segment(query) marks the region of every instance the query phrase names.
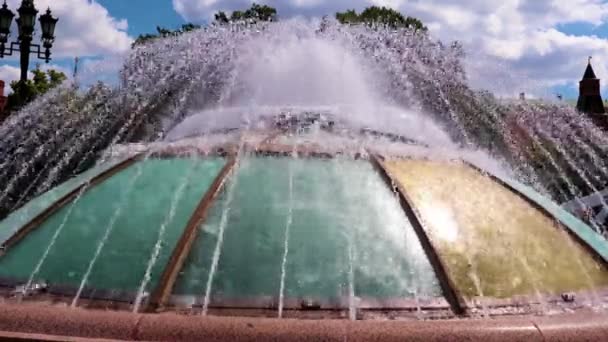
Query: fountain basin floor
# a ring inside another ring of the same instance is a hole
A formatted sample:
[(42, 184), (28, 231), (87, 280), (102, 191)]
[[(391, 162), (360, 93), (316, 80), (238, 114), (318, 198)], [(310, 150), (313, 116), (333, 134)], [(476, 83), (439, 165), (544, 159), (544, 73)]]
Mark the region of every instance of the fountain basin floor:
[[(0, 330), (63, 335), (62, 326), (52, 320), (91, 315), (102, 320), (118, 320), (115, 330), (135, 319), (129, 336), (145, 336), (142, 326), (166, 317), (170, 330), (180, 326), (202, 338), (214, 333), (213, 323), (228, 336), (232, 328), (242, 335), (240, 322), (253, 322), (252, 333), (286, 338), (290, 330), (297, 331), (307, 325), (291, 319), (329, 320), (326, 338), (352, 336), (342, 330), (369, 328), (366, 337), (390, 338), (413, 329), (421, 334), (448, 332), (456, 325), (466, 334), (529, 333), (533, 340), (541, 330), (535, 320), (558, 322), (589, 317), (590, 322), (604, 321), (608, 298), (607, 243), (589, 227), (520, 183), (498, 177), (465, 158), (446, 158), (429, 148), (393, 137), (374, 137), (370, 141), (331, 131), (331, 126), (322, 134), (333, 135), (333, 143), (321, 147), (302, 132), (254, 130), (159, 144), (118, 146), (108, 154), (109, 161), (28, 203), (0, 223), (3, 250), (0, 256), (0, 315), (36, 317), (46, 311), (49, 322), (39, 324), (59, 329), (35, 330), (31, 319), (0, 326)], [(481, 319), (475, 328), (467, 328), (451, 319)], [(268, 327), (266, 332), (255, 331), (258, 320)], [(115, 338), (104, 334), (91, 336), (69, 334), (65, 336)], [(354, 324), (354, 320), (372, 321), (381, 325)], [(595, 334), (597, 325), (579, 326)], [(208, 329), (200, 326), (201, 319), (210, 323)], [(183, 331), (178, 339), (188, 338)]]

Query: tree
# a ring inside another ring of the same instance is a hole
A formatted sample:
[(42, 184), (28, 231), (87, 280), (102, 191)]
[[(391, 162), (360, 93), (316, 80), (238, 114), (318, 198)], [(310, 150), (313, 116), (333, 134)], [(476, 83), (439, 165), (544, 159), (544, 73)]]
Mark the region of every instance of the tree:
[(219, 24), (225, 24), (229, 23), (230, 20), (225, 12), (221, 11), (219, 11), (219, 12), (215, 14), (215, 22)]
[(275, 8), (265, 5), (260, 5), (254, 2), (251, 7), (244, 11), (236, 10), (231, 13), (230, 18), (224, 11), (217, 12), (214, 17), (215, 17), (215, 23), (220, 24), (226, 24), (230, 22), (240, 21), (244, 20), (261, 21), (269, 22), (277, 20), (277, 11)]
[(155, 34), (140, 34), (137, 38), (132, 45), (132, 47), (145, 44), (151, 41), (159, 38), (163, 38), (173, 36), (178, 36), (184, 33), (189, 32), (200, 29), (201, 27), (200, 25), (196, 25), (192, 23), (182, 24), (181, 28), (175, 30), (171, 30), (157, 25), (156, 29), (157, 33)]
[(359, 16), (355, 10), (351, 9), (344, 12), (337, 12), (336, 14), (336, 18), (340, 23), (345, 24), (353, 24), (360, 23), (361, 21)]
[(275, 8), (270, 7), (266, 5), (259, 5), (254, 3), (251, 8), (244, 12), (244, 19), (251, 19), (263, 21), (276, 21), (277, 12)]
[(51, 69), (45, 72), (37, 68), (31, 72), (35, 75), (31, 80), (27, 80), (23, 88), (21, 81), (13, 81), (10, 85), (13, 91), (8, 97), (7, 111), (10, 112), (21, 108), (33, 100), (38, 96), (44, 94), (50, 90), (58, 86), (66, 80), (67, 76), (62, 72)]
[(182, 25), (181, 30), (182, 33), (189, 32), (200, 29), (201, 27), (200, 25), (196, 25), (191, 23), (187, 23), (187, 24)]
[(376, 23), (385, 25), (392, 28), (409, 28), (418, 31), (427, 31), (427, 27), (418, 19), (409, 16), (405, 17), (397, 11), (386, 7), (381, 7), (373, 6), (367, 8), (359, 14), (353, 9), (336, 13), (336, 19), (343, 24), (361, 24), (359, 23), (371, 24)]
[(170, 30), (163, 27), (157, 26), (156, 29), (158, 34), (156, 35), (160, 37), (165, 37), (170, 36), (175, 34), (175, 32)]
[(132, 46), (133, 47), (140, 45), (142, 45), (154, 39), (158, 38), (158, 36), (153, 34), (140, 34), (133, 43)]
[(62, 83), (67, 79), (66, 75), (62, 72), (59, 72), (53, 69), (48, 69), (47, 73), (49, 77), (50, 84), (50, 88), (54, 88)]

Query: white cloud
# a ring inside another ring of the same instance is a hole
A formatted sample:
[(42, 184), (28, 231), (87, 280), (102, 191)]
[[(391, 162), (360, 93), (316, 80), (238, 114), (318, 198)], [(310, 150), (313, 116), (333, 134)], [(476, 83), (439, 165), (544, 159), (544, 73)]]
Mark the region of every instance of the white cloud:
[[(261, 0), (257, 1), (243, 0), (172, 0), (174, 9), (187, 21), (200, 22), (208, 21), (213, 19), (213, 14), (218, 11), (230, 11), (243, 9), (249, 7), (254, 2), (271, 6), (277, 8), (278, 14), (283, 18), (295, 16), (322, 16), (326, 14), (331, 14), (341, 10), (353, 8), (360, 9), (369, 4), (371, 0), (269, 0)], [(401, 2), (400, 0), (392, 1), (393, 2)]]
[[(603, 78), (604, 86), (608, 83), (608, 38), (589, 35), (576, 36), (559, 31), (559, 25), (578, 23), (596, 25), (608, 24), (608, 2), (604, 0), (503, 0), (499, 2), (484, 0), (379, 0), (261, 0), (260, 2), (276, 7), (283, 18), (296, 15), (319, 16), (350, 8), (361, 9), (369, 5), (390, 6), (406, 14), (420, 18), (426, 23), (433, 35), (445, 41), (457, 40), (463, 42), (468, 53), (468, 69), (472, 85), (503, 93), (507, 91), (514, 94), (520, 91), (540, 92), (553, 86), (566, 84), (574, 86), (582, 76), (588, 56), (593, 55), (594, 67), (598, 76)], [(247, 8), (252, 1), (242, 0), (173, 0), (174, 8), (185, 20), (200, 21), (209, 20), (215, 11)]]
[[(118, 19), (111, 16), (106, 8), (94, 1), (88, 0), (36, 0), (35, 5), (41, 14), (50, 6), (54, 16), (59, 18), (56, 30), (56, 39), (53, 51), (53, 58), (81, 56), (94, 56), (121, 53), (129, 50), (132, 39), (126, 32), (129, 23), (124, 19)], [(8, 0), (9, 7), (15, 12), (22, 0)], [(16, 25), (13, 25), (12, 36), (16, 36)]]
[[(13, 92), (11, 88), (9, 84), (13, 81), (16, 81), (20, 79), (20, 68), (15, 66), (7, 65), (2, 65), (0, 68), (0, 80), (4, 81), (5, 85), (4, 94), (5, 96)], [(34, 75), (30, 72), (28, 72), (28, 78), (34, 77), (32, 76)], [(57, 69), (59, 68), (54, 68)], [(45, 70), (47, 69), (42, 69)]]
[[(430, 22), (436, 21), (440, 23), (439, 27), (430, 26), (432, 33), (443, 40), (458, 40), (464, 43), (468, 53), (468, 70), (472, 85), (504, 93), (513, 94), (524, 91), (546, 96), (552, 86), (561, 85), (576, 86), (583, 73), (588, 56), (593, 55), (595, 72), (608, 81), (608, 39), (590, 35), (577, 36), (558, 31), (558, 25), (578, 23), (597, 25), (608, 23), (608, 5), (607, 1), (591, 0), (557, 1), (549, 0), (502, 0), (498, 3), (482, 0), (462, 0), (457, 6), (448, 0), (432, 0), (422, 2), (414, 2), (404, 5), (401, 9)], [(453, 18), (466, 18), (467, 24), (463, 24)]]
[(457, 32), (461, 32), (469, 30), (475, 25), (476, 27), (478, 19), (476, 15), (466, 8), (456, 5), (451, 5), (447, 4), (443, 6), (437, 6), (436, 4), (426, 3), (421, 3), (416, 6), (419, 11), (434, 13), (435, 18), (434, 19), (443, 23), (452, 30)]
[(7, 65), (4, 65), (0, 66), (0, 80), (2, 80), (5, 82), (5, 86), (4, 93), (6, 95), (11, 92), (10, 88), (10, 84), (11, 82), (19, 79), (20, 77), (20, 68)]

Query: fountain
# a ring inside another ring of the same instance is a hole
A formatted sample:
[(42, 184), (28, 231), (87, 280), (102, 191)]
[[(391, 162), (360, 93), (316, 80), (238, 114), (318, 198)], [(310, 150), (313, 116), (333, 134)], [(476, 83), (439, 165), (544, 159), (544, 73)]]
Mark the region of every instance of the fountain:
[[(554, 202), (578, 203), (582, 196), (605, 189), (608, 177), (604, 160), (607, 136), (565, 104), (498, 101), (490, 93), (475, 92), (466, 85), (461, 45), (436, 42), (424, 33), (365, 26), (345, 26), (330, 22), (292, 20), (265, 24), (240, 23), (210, 27), (136, 47), (126, 61), (116, 88), (98, 84), (85, 91), (68, 84), (31, 103), (0, 128), (0, 179), (5, 185), (0, 194), (0, 297), (12, 317), (31, 317), (30, 306), (58, 320), (98, 309), (109, 311), (107, 319), (141, 317), (144, 325), (160, 316), (174, 323), (188, 316), (224, 316), (261, 318), (354, 321), (409, 321), (476, 319), (490, 331), (492, 318), (514, 315), (528, 320), (513, 326), (503, 322), (504, 329), (523, 334), (551, 317), (605, 322), (604, 310), (608, 307), (608, 249), (603, 222), (582, 222)], [(45, 334), (25, 322), (17, 331)], [(146, 331), (136, 328), (128, 338), (145, 338)], [(92, 337), (123, 338), (100, 332)]]

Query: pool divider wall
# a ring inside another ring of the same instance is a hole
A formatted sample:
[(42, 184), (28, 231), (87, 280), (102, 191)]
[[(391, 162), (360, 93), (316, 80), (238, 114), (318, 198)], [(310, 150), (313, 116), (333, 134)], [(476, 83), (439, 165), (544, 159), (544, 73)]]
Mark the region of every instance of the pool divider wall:
[[(582, 229), (575, 229), (569, 222), (565, 222), (539, 202), (531, 198), (519, 189), (518, 189), (510, 182), (506, 181), (499, 177), (487, 171), (468, 161), (462, 160), (463, 163), (483, 175), (493, 180), (517, 196), (521, 198), (544, 215), (554, 221), (556, 229), (563, 229), (573, 240), (584, 248), (588, 252), (592, 255), (594, 259), (608, 267), (608, 248), (604, 247), (605, 251), (601, 251), (597, 249), (593, 242), (588, 240), (595, 238), (602, 239), (599, 235), (590, 229), (588, 229), (591, 236), (583, 237), (580, 231)], [(572, 222), (578, 221), (578, 219), (572, 216)], [(579, 221), (578, 223), (585, 226), (584, 228), (588, 228), (585, 224)], [(564, 210), (564, 214), (571, 215)]]
[(384, 164), (384, 157), (379, 155), (370, 153), (370, 161), (390, 189), (398, 194), (400, 204), (418, 237), (421, 244), (434, 270), (441, 287), (444, 296), (450, 305), (454, 313), (458, 315), (465, 315), (467, 305), (450, 276), (445, 265), (439, 256), (433, 243), (426, 233), (426, 231), (417, 211), (402, 185), (394, 179)]
[(8, 239), (4, 243), (0, 252), (0, 257), (8, 252), (9, 249), (18, 243), (23, 239), (31, 232), (39, 227), (51, 216), (66, 205), (72, 202), (81, 192), (85, 192), (102, 183), (119, 172), (129, 167), (142, 158), (142, 154), (137, 154), (122, 161), (111, 168), (84, 182), (67, 194), (56, 201), (45, 210), (30, 221), (18, 230)]
[(214, 181), (203, 197), (194, 211), (182, 233), (181, 237), (174, 249), (168, 263), (166, 264), (157, 286), (153, 292), (149, 302), (145, 311), (152, 312), (163, 309), (170, 297), (179, 273), (183, 266), (187, 257), (190, 253), (193, 242), (196, 238), (199, 227), (204, 222), (213, 203), (223, 187), (228, 177), (233, 170), (236, 164), (236, 156), (231, 156), (216, 177)]

